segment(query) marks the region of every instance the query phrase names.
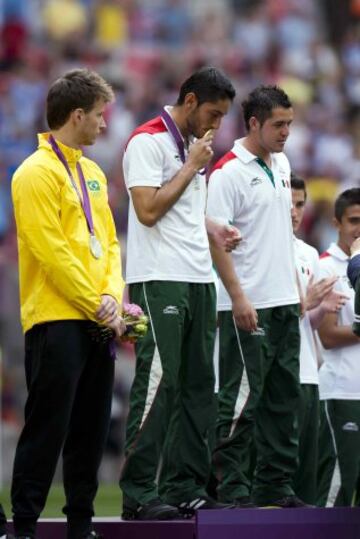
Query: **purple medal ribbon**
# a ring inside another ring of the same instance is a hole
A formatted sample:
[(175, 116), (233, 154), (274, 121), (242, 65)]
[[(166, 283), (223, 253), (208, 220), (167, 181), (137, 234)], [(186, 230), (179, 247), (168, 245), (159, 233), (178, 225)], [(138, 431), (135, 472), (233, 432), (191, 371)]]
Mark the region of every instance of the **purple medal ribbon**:
[(94, 227), (93, 223), (91, 207), (85, 179), (81, 166), (79, 162), (77, 162), (76, 166), (80, 181), (81, 190), (83, 196), (81, 197), (78, 187), (75, 181), (67, 161), (63, 153), (52, 135), (50, 135), (48, 140), (53, 150), (57, 156), (64, 166), (67, 172), (71, 182), (76, 192), (82, 207), (86, 220), (87, 225), (91, 236), (94, 236)]
[[(50, 135), (48, 140), (53, 150), (65, 168), (72, 184), (76, 192), (82, 207), (86, 220), (89, 232), (91, 236), (94, 236), (94, 228), (91, 209), (90, 201), (82, 168), (79, 162), (77, 162), (76, 166), (80, 181), (80, 184), (83, 197), (82, 198), (67, 161), (63, 153), (52, 135)], [(114, 338), (111, 338), (109, 342), (109, 351), (111, 359), (116, 360), (116, 346)]]
[[(161, 116), (169, 133), (171, 134), (177, 146), (181, 160), (184, 165), (185, 162), (185, 149), (184, 142), (179, 130), (170, 114), (164, 109), (162, 110)], [(206, 167), (197, 172), (203, 176), (206, 172)]]

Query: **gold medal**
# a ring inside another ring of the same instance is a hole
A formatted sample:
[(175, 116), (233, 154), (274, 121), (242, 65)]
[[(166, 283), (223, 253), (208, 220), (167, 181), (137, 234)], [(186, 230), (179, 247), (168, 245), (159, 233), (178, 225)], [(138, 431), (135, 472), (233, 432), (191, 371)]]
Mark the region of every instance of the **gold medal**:
[(89, 243), (90, 251), (94, 258), (98, 259), (101, 258), (102, 254), (102, 248), (100, 243), (96, 236), (93, 234), (90, 235)]

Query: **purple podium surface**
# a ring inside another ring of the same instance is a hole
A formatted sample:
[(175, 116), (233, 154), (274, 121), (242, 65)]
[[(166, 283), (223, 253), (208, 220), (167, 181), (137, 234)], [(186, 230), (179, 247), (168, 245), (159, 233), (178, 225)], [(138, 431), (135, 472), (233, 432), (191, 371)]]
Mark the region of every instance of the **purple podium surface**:
[(342, 539), (360, 539), (360, 508), (333, 508), (329, 509), (315, 508), (313, 509), (256, 509), (246, 510), (242, 509), (221, 511), (217, 510), (199, 511), (196, 520), (196, 539), (203, 539)]
[[(137, 522), (121, 521), (119, 517), (109, 518), (94, 518), (94, 528), (107, 539), (360, 539), (360, 508), (338, 508), (324, 509), (316, 508), (314, 509), (268, 509), (199, 511), (196, 519), (188, 520), (161, 522)], [(65, 519), (44, 519), (39, 521), (37, 531), (37, 539), (66, 539), (66, 530)]]

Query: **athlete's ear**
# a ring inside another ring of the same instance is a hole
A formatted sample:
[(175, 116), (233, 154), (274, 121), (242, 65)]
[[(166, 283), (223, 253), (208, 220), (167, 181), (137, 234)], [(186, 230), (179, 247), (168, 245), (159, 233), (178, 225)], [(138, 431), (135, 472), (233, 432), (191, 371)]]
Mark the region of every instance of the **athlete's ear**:
[(188, 111), (193, 110), (198, 106), (198, 100), (196, 96), (193, 92), (190, 92), (185, 95), (184, 102), (185, 107)]
[(335, 228), (339, 231), (341, 226), (341, 221), (340, 223), (336, 217), (333, 217), (332, 222)]
[(80, 108), (76, 108), (78, 109), (74, 109), (71, 113), (71, 117), (74, 122), (77, 123), (81, 122), (85, 115), (85, 113), (84, 109)]
[(257, 130), (261, 127), (260, 124), (259, 120), (254, 116), (252, 116), (249, 120), (249, 131), (252, 131)]

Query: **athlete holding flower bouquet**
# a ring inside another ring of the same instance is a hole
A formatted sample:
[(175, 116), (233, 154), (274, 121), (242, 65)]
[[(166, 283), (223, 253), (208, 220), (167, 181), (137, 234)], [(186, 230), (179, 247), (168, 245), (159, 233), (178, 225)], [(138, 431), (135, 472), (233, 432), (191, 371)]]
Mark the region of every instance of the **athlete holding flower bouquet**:
[(108, 202), (106, 177), (98, 165), (82, 155), (82, 146), (92, 145), (106, 126), (104, 116), (106, 105), (115, 99), (111, 88), (97, 73), (83, 69), (69, 72), (52, 84), (47, 96), (46, 113), (50, 131), (39, 135), (39, 148), (21, 164), (14, 175), (12, 187), (19, 251), (21, 313), (25, 339), (25, 360), (28, 395), (25, 412), (25, 424), (16, 450), (12, 487), (13, 520), (16, 538), (35, 537), (37, 520), (44, 507), (59, 456), (62, 452), (66, 504), (63, 510), (67, 517), (67, 539), (92, 539), (101, 538), (92, 527), (93, 503), (98, 486), (97, 472), (106, 442), (110, 417), (113, 387), (114, 365), (110, 343), (100, 340), (94, 342), (89, 328), (106, 327), (120, 337), (126, 328), (119, 314), (123, 291), (120, 251), (113, 219)]

